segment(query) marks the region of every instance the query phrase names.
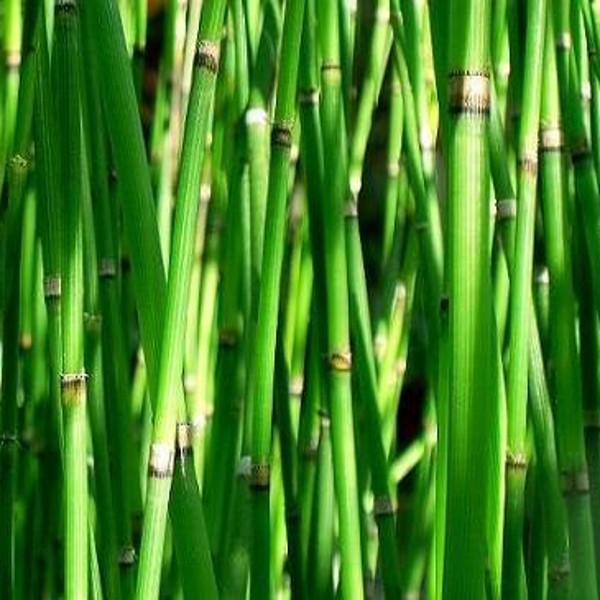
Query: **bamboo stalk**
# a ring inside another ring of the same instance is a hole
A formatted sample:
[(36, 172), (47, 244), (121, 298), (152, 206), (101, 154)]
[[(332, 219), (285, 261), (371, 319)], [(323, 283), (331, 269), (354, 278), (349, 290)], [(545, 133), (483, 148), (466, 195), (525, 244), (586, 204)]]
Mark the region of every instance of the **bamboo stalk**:
[[(487, 483), (476, 450), (483, 441), (480, 435), (482, 418), (487, 424), (485, 408), (481, 406), (481, 396), (488, 387), (491, 376), (489, 364), (492, 350), (483, 340), (489, 339), (491, 286), (489, 279), (489, 181), (487, 155), (488, 140), (487, 127), (490, 99), (488, 53), (490, 4), (486, 2), (450, 3), (450, 31), (458, 31), (466, 26), (466, 35), (451, 37), (448, 71), (449, 136), (447, 149), (448, 183), (449, 269), (448, 273), (450, 306), (449, 321), (450, 358), (449, 365), (447, 496), (447, 512), (443, 582), (443, 597), (479, 597), (485, 594), (485, 549), (479, 532), (483, 526), (488, 495)], [(453, 566), (455, 560), (469, 567), (464, 571)], [(467, 283), (464, 278), (465, 273), (471, 274)]]

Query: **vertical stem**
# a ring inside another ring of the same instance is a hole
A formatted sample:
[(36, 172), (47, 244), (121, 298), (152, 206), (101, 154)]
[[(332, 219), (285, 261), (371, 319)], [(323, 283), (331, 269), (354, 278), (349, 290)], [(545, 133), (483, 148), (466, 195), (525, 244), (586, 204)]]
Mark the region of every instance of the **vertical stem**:
[(486, 1), (450, 2), (450, 38), (448, 105), (450, 113), (447, 166), (448, 173), (449, 289), (449, 339), (450, 343), (448, 416), (447, 513), (443, 583), (443, 596), (450, 598), (484, 597), (486, 561), (483, 531), (488, 492), (484, 468), (485, 461), (479, 449), (484, 442), (482, 434), (491, 424), (482, 399), (490, 388), (492, 348), (489, 342), (491, 330), (491, 295), (489, 243), (490, 211), (489, 207), (488, 120), (490, 101), (489, 48), (491, 3)]

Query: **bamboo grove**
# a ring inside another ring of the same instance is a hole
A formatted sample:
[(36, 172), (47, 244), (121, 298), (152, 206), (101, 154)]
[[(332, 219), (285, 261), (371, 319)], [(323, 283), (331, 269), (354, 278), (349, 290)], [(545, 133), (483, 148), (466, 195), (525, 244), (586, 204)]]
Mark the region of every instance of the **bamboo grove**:
[(353, 599), (456, 600), (595, 599), (600, 586), (600, 1), (584, 0), (1, 0), (0, 16), (0, 599)]

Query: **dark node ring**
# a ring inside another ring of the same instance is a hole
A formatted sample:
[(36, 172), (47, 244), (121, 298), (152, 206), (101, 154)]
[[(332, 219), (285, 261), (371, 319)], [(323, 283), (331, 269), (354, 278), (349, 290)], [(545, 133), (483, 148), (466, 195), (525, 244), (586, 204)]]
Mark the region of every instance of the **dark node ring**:
[(60, 375), (60, 381), (61, 389), (66, 390), (71, 389), (75, 390), (85, 385), (89, 376), (85, 373), (64, 373)]
[(512, 219), (516, 218), (517, 214), (517, 203), (516, 199), (512, 198), (504, 198), (496, 201), (495, 205), (496, 211), (496, 220), (505, 220)]
[(532, 176), (537, 175), (538, 169), (538, 160), (537, 153), (523, 154), (518, 160), (518, 166), (519, 170), (523, 172)]
[(257, 491), (268, 491), (270, 486), (270, 464), (267, 462), (260, 462), (256, 463), (252, 463), (250, 471), (250, 488)]
[(317, 456), (318, 452), (318, 448), (319, 442), (317, 438), (312, 438), (308, 443), (303, 446), (301, 450), (301, 454), (302, 458), (309, 461), (314, 460)]
[(176, 438), (176, 456), (179, 457), (192, 454), (192, 437), (193, 433), (191, 424), (187, 422), (177, 423)]
[(513, 471), (526, 471), (527, 467), (527, 459), (525, 454), (521, 453), (513, 453), (509, 452), (506, 456), (505, 464), (507, 469)]
[(77, 12), (77, 6), (74, 0), (61, 0), (55, 4), (55, 16), (64, 15), (70, 15), (68, 14), (75, 15)]
[(345, 349), (343, 350), (335, 351), (330, 354), (328, 358), (329, 367), (331, 371), (343, 372), (347, 372), (351, 371), (352, 365), (352, 355), (350, 349)]
[(194, 62), (197, 67), (206, 69), (209, 73), (214, 74), (218, 73), (219, 59), (219, 43), (212, 41), (199, 41), (197, 47)]
[(562, 129), (559, 124), (540, 128), (539, 137), (539, 148), (541, 152), (545, 152), (562, 151), (564, 148), (564, 135)]
[(564, 495), (583, 495), (589, 493), (590, 487), (587, 469), (580, 470), (576, 470), (564, 471), (561, 473), (562, 491)]
[(129, 568), (133, 566), (136, 562), (137, 558), (135, 550), (132, 546), (125, 546), (120, 551), (118, 560), (119, 566), (125, 568)]
[(117, 272), (115, 260), (109, 257), (105, 257), (100, 259), (98, 269), (98, 276), (102, 279), (111, 279), (116, 277)]
[(279, 146), (285, 148), (291, 149), (293, 139), (292, 130), (289, 126), (282, 124), (274, 124), (271, 134), (271, 143), (275, 146)]
[(358, 204), (356, 199), (353, 195), (345, 202), (344, 212), (344, 216), (348, 218), (358, 218)]
[(44, 290), (44, 297), (47, 299), (57, 299), (61, 297), (62, 289), (61, 283), (61, 279), (60, 275), (49, 275), (44, 278), (43, 286)]
[(341, 72), (341, 66), (339, 63), (327, 62), (323, 62), (321, 69), (322, 72), (329, 71), (336, 71)]
[(374, 498), (374, 503), (373, 512), (376, 517), (379, 516), (394, 515), (395, 511), (393, 504), (390, 498), (386, 495)]
[(171, 445), (163, 443), (155, 443), (151, 445), (150, 451), (150, 455), (148, 463), (148, 474), (150, 478), (163, 479), (171, 477), (173, 473), (174, 463), (174, 450)]
[(450, 74), (448, 86), (449, 110), (451, 114), (476, 115), (484, 115), (489, 114), (491, 103), (490, 76), (488, 72), (484, 71), (455, 71)]
[(320, 95), (319, 89), (315, 87), (316, 88), (310, 88), (303, 90), (299, 91), (299, 103), (307, 105), (314, 105), (318, 104), (319, 100), (319, 93)]

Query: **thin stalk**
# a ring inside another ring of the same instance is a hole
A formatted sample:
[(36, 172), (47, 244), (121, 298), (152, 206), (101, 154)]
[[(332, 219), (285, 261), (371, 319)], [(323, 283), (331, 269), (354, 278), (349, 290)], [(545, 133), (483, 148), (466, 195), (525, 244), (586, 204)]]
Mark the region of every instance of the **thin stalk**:
[(56, 3), (56, 25), (54, 53), (57, 77), (62, 83), (58, 97), (59, 139), (60, 189), (63, 196), (59, 209), (62, 223), (62, 288), (63, 370), (61, 374), (61, 399), (63, 408), (65, 441), (64, 463), (65, 467), (64, 511), (65, 519), (65, 599), (86, 598), (88, 591), (88, 509), (87, 459), (87, 375), (85, 371), (83, 314), (84, 308), (82, 199), (81, 128), (81, 112), (79, 74), (79, 11), (75, 2)]
[(128, 400), (129, 379), (127, 372), (126, 342), (119, 303), (119, 282), (117, 264), (117, 246), (114, 229), (115, 222), (114, 191), (111, 199), (105, 132), (99, 93), (97, 71), (97, 55), (91, 43), (91, 25), (87, 11), (83, 12), (82, 46), (84, 61), (88, 67), (83, 70), (85, 78), (86, 134), (90, 183), (92, 198), (93, 221), (96, 245), (100, 308), (102, 318), (101, 341), (104, 384), (108, 422), (117, 432), (111, 444), (113, 457), (118, 457), (118, 463), (111, 468), (114, 479), (113, 491), (118, 518), (119, 561), (124, 593), (128, 598), (133, 592), (133, 566), (129, 558), (133, 556), (132, 537), (132, 500), (130, 490), (140, 490), (134, 475), (133, 446), (130, 434), (131, 428), (131, 415)]
[(19, 89), (21, 57), (21, 48), (23, 21), (22, 7), (20, 0), (8, 0), (4, 5), (2, 47), (4, 59), (3, 70), (4, 81), (3, 98), (3, 126), (0, 130), (0, 193), (3, 189), (5, 173), (7, 166), (7, 157), (11, 156), (15, 132), (19, 98)]
[[(157, 598), (159, 593), (160, 571), (170, 487), (173, 474), (174, 448), (177, 421), (181, 414), (183, 399), (180, 394), (173, 393), (180, 385), (185, 345), (185, 310), (192, 265), (199, 204), (200, 178), (205, 145), (219, 62), (219, 34), (223, 23), (225, 4), (222, 0), (214, 0), (203, 5), (198, 42), (198, 51), (184, 136), (177, 194), (176, 210), (168, 281), (163, 333), (160, 355), (152, 443), (150, 451), (144, 527), (142, 537), (136, 595), (140, 599)], [(200, 586), (195, 590), (216, 598), (217, 592), (202, 514), (199, 506), (201, 527), (197, 552), (202, 558), (202, 568), (194, 585)], [(181, 460), (190, 451), (189, 440), (180, 439)]]
[(525, 51), (523, 103), (518, 146), (518, 183), (517, 214), (514, 259), (512, 266), (510, 295), (510, 359), (507, 381), (507, 402), (508, 428), (506, 464), (506, 521), (504, 539), (503, 598), (526, 598), (525, 568), (522, 544), (526, 468), (527, 376), (527, 339), (528, 313), (531, 306), (531, 291), (538, 160), (537, 150), (541, 100), (542, 74), (546, 20), (546, 2), (542, 0), (533, 0), (528, 3), (527, 18), (528, 25)]
[(540, 479), (544, 490), (544, 522), (548, 563), (548, 598), (570, 598), (571, 577), (569, 562), (569, 546), (566, 511), (560, 488), (558, 459), (556, 450), (553, 417), (546, 379), (539, 335), (534, 311), (530, 310), (528, 353), (529, 366), (528, 383), (530, 394), (530, 411), (534, 434), (538, 467), (541, 473)]
[(3, 543), (0, 567), (0, 585), (10, 595), (15, 594), (15, 568), (16, 564), (15, 547), (15, 503), (17, 495), (18, 451), (17, 395), (19, 384), (19, 353), (18, 346), (19, 324), (19, 302), (21, 263), (21, 239), (24, 193), (29, 163), (24, 157), (17, 156), (12, 159), (8, 168), (9, 202), (6, 226), (8, 231), (5, 242), (4, 288), (5, 292), (3, 320), (2, 387), (2, 399), (0, 417), (2, 444), (0, 459), (0, 479), (1, 483), (0, 506), (0, 527)]
[(329, 417), (324, 413), (320, 413), (320, 431), (318, 445), (312, 516), (312, 522), (309, 547), (309, 557), (306, 577), (307, 587), (307, 597), (321, 599), (331, 598), (333, 594), (332, 563), (334, 538), (333, 526), (335, 515), (333, 484), (331, 432), (331, 423)]
[(284, 248), (286, 202), (296, 98), (300, 43), (304, 11), (304, 0), (291, 0), (285, 7), (280, 58), (280, 74), (277, 87), (275, 113), (271, 136), (271, 149), (264, 240), (254, 353), (257, 359), (253, 362), (251, 440), (252, 473), (250, 482), (254, 520), (253, 527), (253, 543), (251, 557), (251, 599), (271, 598), (273, 580), (270, 566), (269, 531), (269, 498), (271, 427), (275, 351), (281, 278)]
[(355, 121), (349, 160), (349, 185), (352, 192), (357, 196), (361, 188), (363, 164), (369, 135), (378, 98), (382, 79), (381, 75), (385, 70), (390, 50), (389, 5), (389, 0), (377, 0), (374, 7), (373, 22), (367, 65), (358, 103), (358, 109)]

